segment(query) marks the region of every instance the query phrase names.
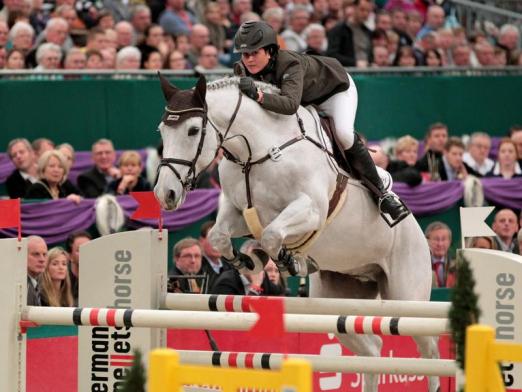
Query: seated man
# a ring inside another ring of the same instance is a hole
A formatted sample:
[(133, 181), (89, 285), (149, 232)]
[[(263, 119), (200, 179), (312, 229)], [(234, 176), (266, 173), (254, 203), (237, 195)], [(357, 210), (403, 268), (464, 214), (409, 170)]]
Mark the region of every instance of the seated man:
[(445, 145), (448, 139), (448, 127), (442, 123), (435, 123), (430, 126), (425, 137), (425, 154), (416, 162), (416, 168), (422, 173), (426, 173), (426, 175), (430, 177), (431, 181), (437, 181), (441, 179), (439, 170), (442, 165), (442, 156)]
[(168, 289), (169, 292), (185, 293), (206, 293), (208, 284), (208, 274), (202, 268), (202, 250), (199, 241), (194, 238), (188, 237), (177, 242), (173, 248), (173, 256), (174, 262), (173, 271), (173, 275), (169, 276)]
[(92, 157), (95, 167), (80, 174), (77, 181), (79, 189), (84, 197), (91, 198), (96, 198), (104, 193), (108, 183), (120, 177), (120, 170), (114, 166), (116, 155), (112, 142), (107, 139), (100, 139), (92, 145)]
[(487, 133), (481, 132), (474, 132), (471, 136), (467, 151), (463, 154), (463, 161), (470, 167), (482, 176), (484, 176), (493, 169), (494, 161), (488, 157), (491, 149), (491, 138)]
[(37, 164), (34, 152), (28, 140), (24, 138), (13, 139), (8, 145), (7, 153), (15, 167), (15, 169), (6, 180), (5, 187), (10, 198), (23, 198), (30, 186), (38, 180), (37, 168)]
[(45, 271), (47, 263), (47, 253), (48, 249), (45, 241), (42, 237), (36, 236), (28, 236), (27, 255), (27, 306), (42, 306), (39, 285), (39, 276)]
[(424, 232), (427, 239), (430, 251), (431, 257), (433, 276), (432, 287), (452, 287), (455, 283), (455, 275), (453, 261), (449, 257), (449, 250), (452, 240), (452, 233), (450, 228), (444, 223), (439, 221), (435, 221), (428, 225)]
[(459, 137), (452, 137), (445, 143), (442, 161), (442, 165), (439, 165), (439, 176), (442, 181), (463, 180), (470, 174), (480, 177), (480, 175), (463, 161), (463, 157), (465, 146)]
[(214, 225), (215, 221), (208, 221), (201, 226), (199, 242), (203, 252), (202, 268), (208, 275), (208, 291), (210, 291), (218, 277), (224, 272), (233, 268), (230, 264), (223, 260), (222, 260), (220, 252), (211, 245), (207, 237), (210, 230)]
[(66, 241), (66, 250), (69, 255), (70, 262), (68, 265), (68, 273), (70, 278), (71, 284), (71, 289), (73, 297), (74, 305), (78, 307), (79, 283), (79, 272), (80, 250), (80, 246), (92, 240), (92, 236), (88, 232), (84, 231), (78, 231), (70, 234)]
[(492, 226), (493, 230), (496, 234), (495, 240), (499, 250), (500, 250), (516, 254), (520, 254), (518, 243), (515, 236), (519, 229), (516, 214), (510, 209), (502, 209), (496, 213)]

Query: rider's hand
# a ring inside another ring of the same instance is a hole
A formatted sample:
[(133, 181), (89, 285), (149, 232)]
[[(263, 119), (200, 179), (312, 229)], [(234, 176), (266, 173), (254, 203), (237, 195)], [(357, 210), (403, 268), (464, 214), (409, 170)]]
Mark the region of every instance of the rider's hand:
[(259, 97), (257, 88), (255, 85), (254, 80), (250, 77), (241, 77), (240, 79), (239, 88), (245, 95), (254, 100), (257, 101)]

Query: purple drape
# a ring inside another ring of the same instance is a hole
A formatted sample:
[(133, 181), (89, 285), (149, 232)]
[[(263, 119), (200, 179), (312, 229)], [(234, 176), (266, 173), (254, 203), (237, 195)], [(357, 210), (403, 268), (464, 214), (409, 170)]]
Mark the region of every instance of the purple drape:
[[(22, 205), (22, 226), (24, 235), (36, 234), (45, 238), (51, 244), (64, 241), (70, 232), (88, 228), (95, 222), (94, 205), (94, 199), (84, 199), (78, 206), (69, 200), (58, 200)], [(445, 182), (428, 183), (415, 187), (410, 187), (402, 183), (394, 183), (394, 190), (417, 216), (439, 213), (452, 207), (463, 197), (463, 184), (459, 181)], [(164, 227), (170, 230), (177, 230), (190, 225), (215, 211), (218, 206), (219, 190), (213, 189), (201, 189), (189, 193), (185, 202), (181, 208), (173, 212), (163, 212), (164, 220)], [(497, 178), (481, 179), (486, 199), (493, 205), (498, 205), (518, 210), (522, 208), (522, 178), (515, 178), (508, 180)], [(118, 200), (128, 219), (137, 206), (136, 202), (129, 196), (119, 196)], [(128, 227), (135, 228), (146, 226), (152, 226), (157, 227), (157, 222), (153, 220), (129, 220)], [(0, 230), (2, 234), (12, 237), (16, 236), (16, 230), (12, 229)]]

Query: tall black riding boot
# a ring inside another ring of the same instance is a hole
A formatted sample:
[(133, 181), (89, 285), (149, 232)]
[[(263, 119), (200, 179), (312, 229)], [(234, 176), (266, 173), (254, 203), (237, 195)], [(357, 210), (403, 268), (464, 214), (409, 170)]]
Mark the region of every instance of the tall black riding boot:
[[(407, 208), (394, 193), (386, 191), (372, 159), (366, 147), (360, 138), (356, 133), (353, 146), (344, 152), (347, 161), (355, 176), (359, 178), (369, 189), (385, 221), (392, 227), (408, 216), (410, 212)], [(385, 215), (389, 215), (390, 219)]]

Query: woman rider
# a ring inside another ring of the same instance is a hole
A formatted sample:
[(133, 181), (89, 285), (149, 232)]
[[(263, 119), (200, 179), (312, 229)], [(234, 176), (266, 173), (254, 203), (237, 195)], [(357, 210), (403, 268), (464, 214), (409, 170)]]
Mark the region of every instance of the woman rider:
[[(357, 92), (354, 82), (337, 60), (333, 58), (300, 54), (286, 50), (279, 50), (275, 32), (267, 23), (259, 21), (248, 21), (241, 25), (234, 39), (234, 51), (241, 53), (241, 61), (235, 68), (235, 73), (241, 75), (239, 87), (244, 94), (257, 102), (267, 110), (286, 115), (291, 115), (296, 113), (300, 105), (316, 104), (324, 112), (334, 120), (337, 137), (343, 148), (345, 157), (354, 175), (366, 183), (380, 209), (381, 214), (389, 215), (392, 224), (396, 224), (408, 215), (409, 211), (396, 195), (385, 190), (372, 159), (358, 134), (354, 132), (354, 124), (357, 105)], [(270, 83), (280, 88), (280, 95), (264, 93), (256, 88), (254, 80)]]

